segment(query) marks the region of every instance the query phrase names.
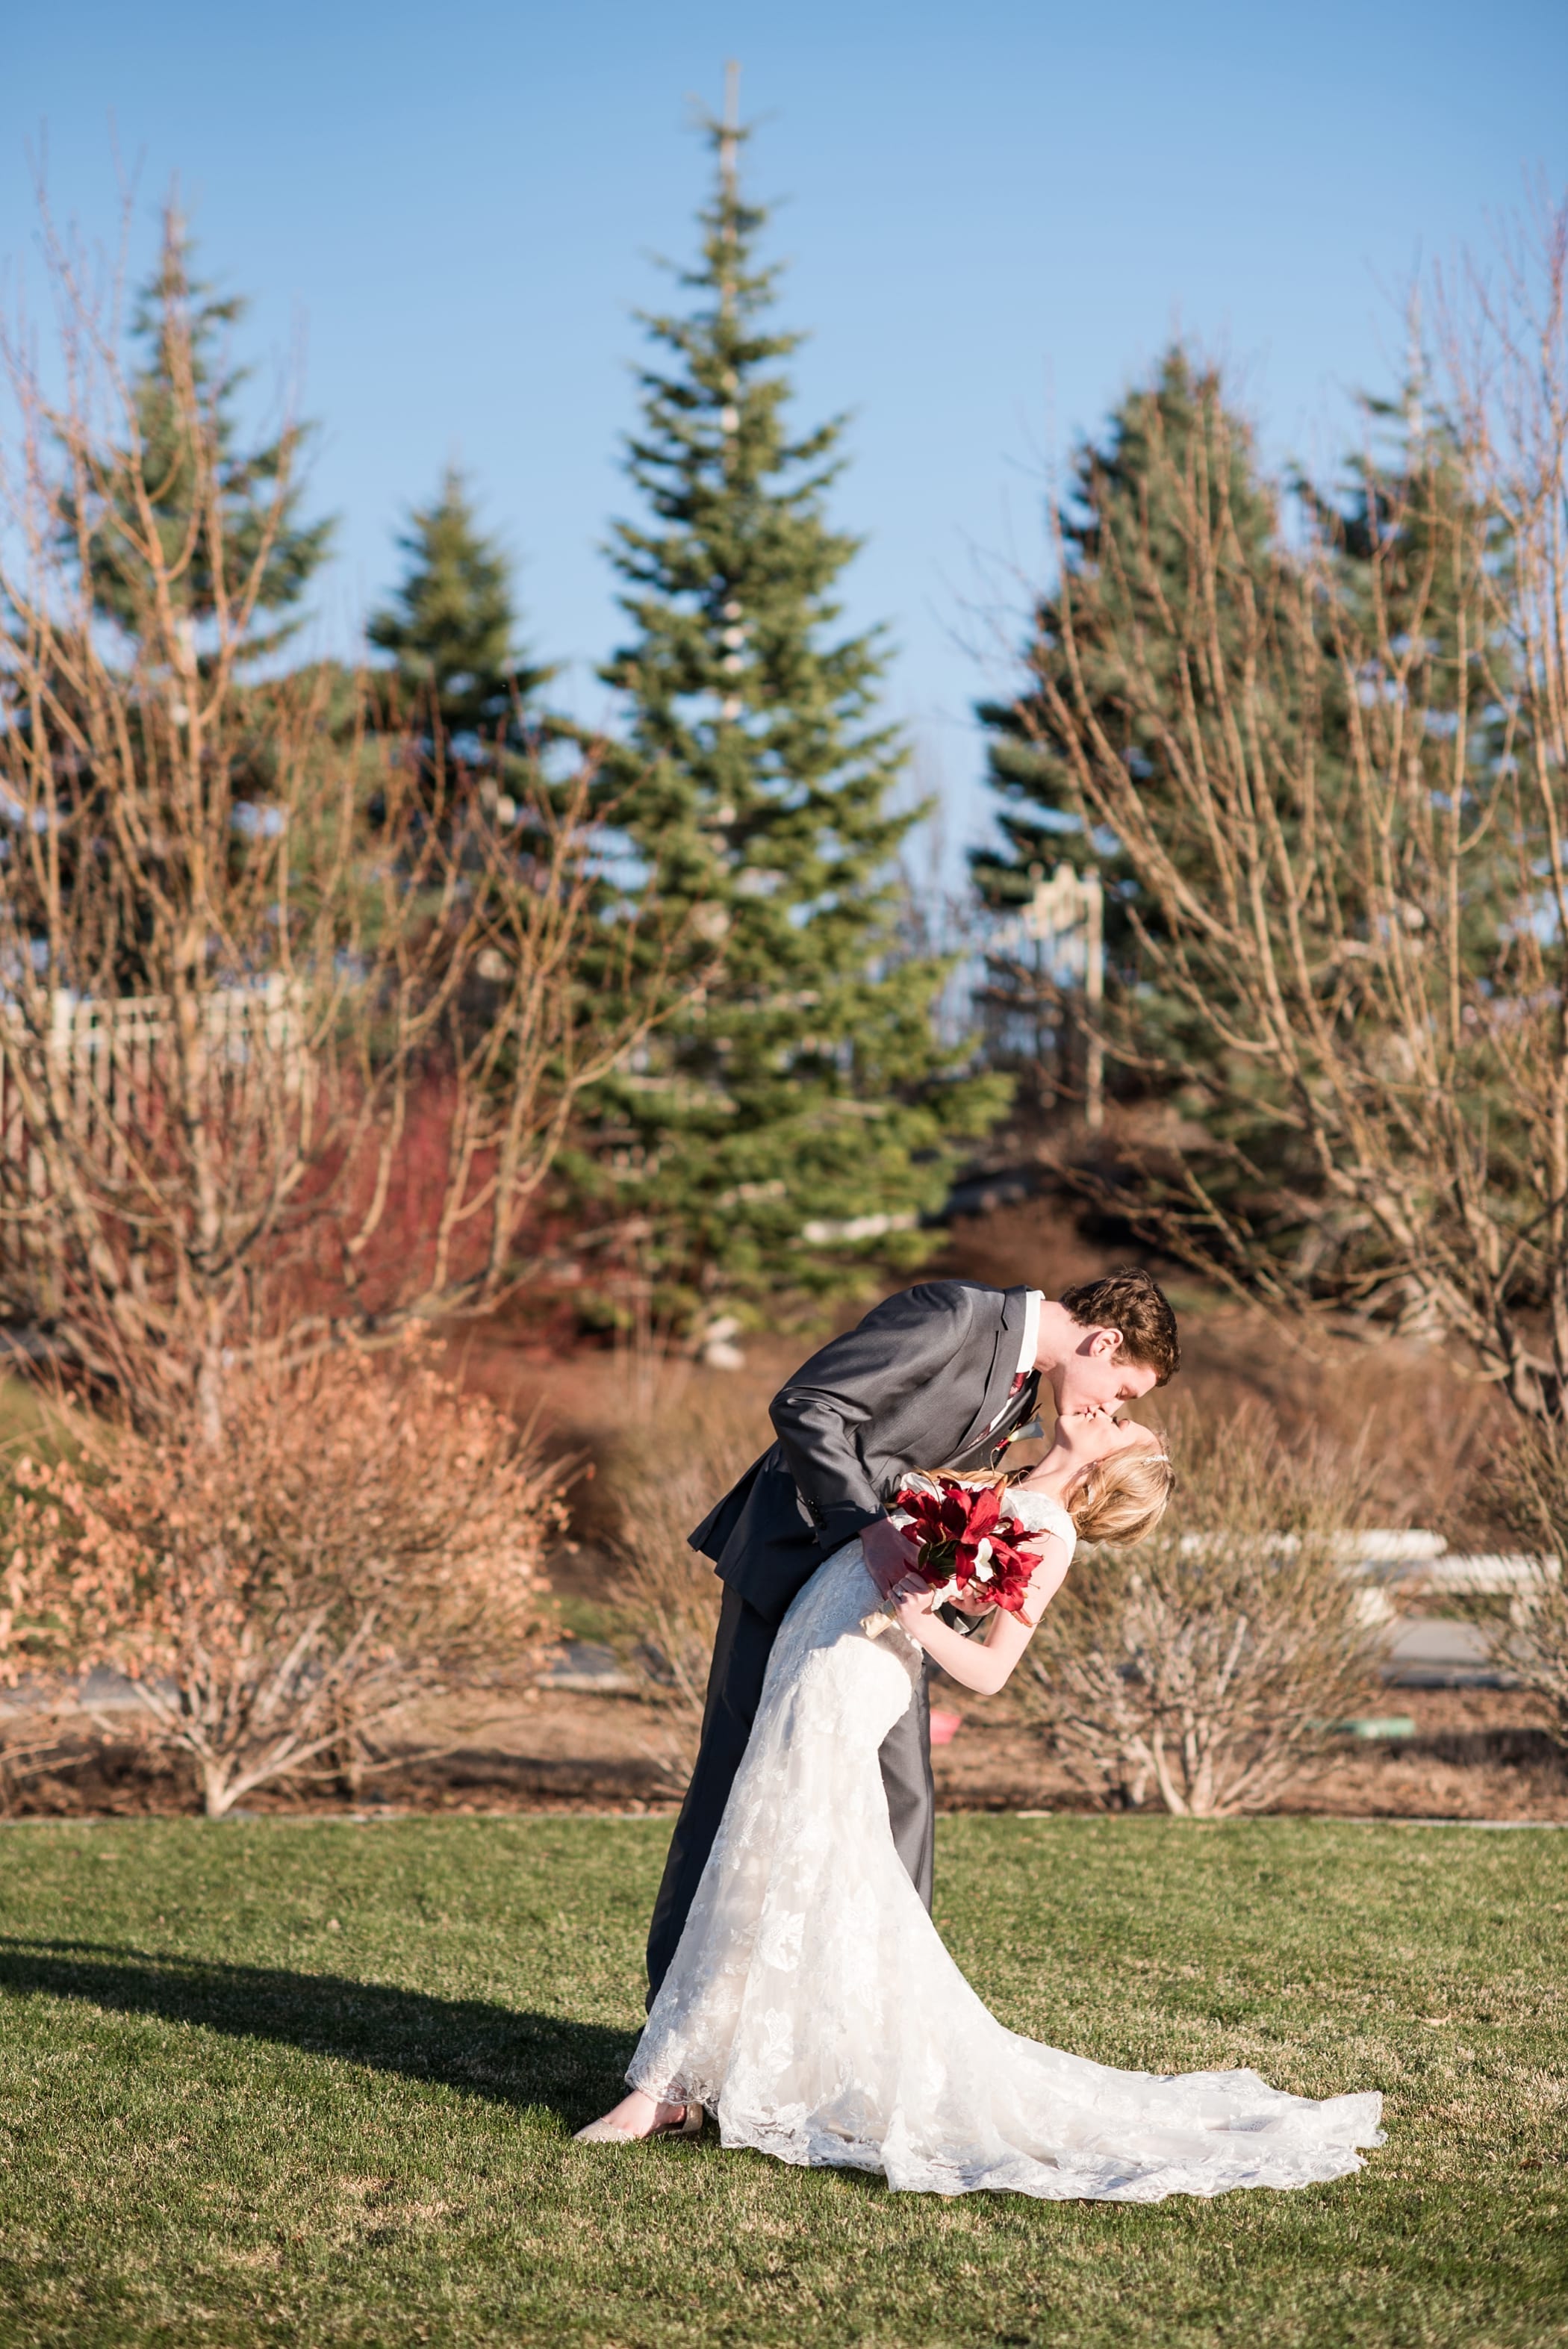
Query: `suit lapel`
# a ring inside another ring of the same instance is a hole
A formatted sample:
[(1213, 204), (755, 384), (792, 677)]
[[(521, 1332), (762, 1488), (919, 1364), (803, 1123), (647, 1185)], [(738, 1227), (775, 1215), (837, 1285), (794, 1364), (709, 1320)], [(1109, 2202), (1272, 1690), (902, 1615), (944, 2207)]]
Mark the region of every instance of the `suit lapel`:
[(985, 1368), (985, 1384), (979, 1405), (951, 1458), (960, 1460), (991, 1428), (1009, 1400), (1022, 1340), (1027, 1288), (1020, 1287), (1003, 1291), (999, 1313), (993, 1333), (991, 1359)]
[(1027, 1376), (1016, 1396), (1011, 1397), (1000, 1421), (992, 1433), (992, 1442), (999, 1444), (1015, 1429), (1037, 1414), (1040, 1381), (1038, 1371), (1033, 1371)]
[(1039, 1384), (1037, 1373), (1026, 1380), (1024, 1388), (1006, 1404), (1000, 1420), (991, 1428), (982, 1428), (966, 1446), (946, 1465), (961, 1470), (995, 1464), (1014, 1430), (1034, 1418), (1037, 1410)]

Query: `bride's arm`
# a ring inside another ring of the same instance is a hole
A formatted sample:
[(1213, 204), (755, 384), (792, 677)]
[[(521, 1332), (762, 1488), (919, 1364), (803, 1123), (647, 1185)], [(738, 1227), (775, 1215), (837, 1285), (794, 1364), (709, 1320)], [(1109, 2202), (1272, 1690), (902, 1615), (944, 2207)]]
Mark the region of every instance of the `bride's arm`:
[(1067, 1544), (1056, 1534), (1045, 1533), (1019, 1546), (1040, 1561), (1029, 1583), (1023, 1614), (1014, 1615), (998, 1608), (984, 1639), (969, 1638), (944, 1624), (933, 1611), (934, 1593), (923, 1585), (905, 1586), (894, 1601), (900, 1625), (951, 1679), (977, 1693), (995, 1694), (1004, 1686), (1023, 1653), (1044, 1609), (1064, 1580), (1070, 1559)]

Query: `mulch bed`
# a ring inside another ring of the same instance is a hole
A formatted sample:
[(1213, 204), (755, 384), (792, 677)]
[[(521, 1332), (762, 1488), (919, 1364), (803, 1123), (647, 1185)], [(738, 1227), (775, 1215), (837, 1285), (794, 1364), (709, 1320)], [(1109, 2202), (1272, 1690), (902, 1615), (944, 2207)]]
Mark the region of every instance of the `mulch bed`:
[[(448, 1751), (392, 1767), (354, 1785), (311, 1777), (262, 1788), (244, 1798), (249, 1816), (387, 1810), (433, 1814), (638, 1812), (672, 1813), (678, 1804), (678, 1762), (668, 1714), (634, 1699), (546, 1692), (470, 1724), (452, 1719)], [(1523, 1698), (1507, 1690), (1389, 1690), (1383, 1710), (1415, 1719), (1418, 1734), (1401, 1742), (1341, 1743), (1325, 1771), (1274, 1807), (1307, 1816), (1568, 1820), (1568, 1756)], [(1047, 1754), (1040, 1735), (1002, 1701), (965, 1703), (961, 1691), (945, 1699), (965, 1718), (955, 1737), (934, 1754), (940, 1807), (950, 1812), (1088, 1811), (1094, 1804)], [(48, 1772), (12, 1788), (13, 1816), (190, 1816), (201, 1807), (190, 1773), (155, 1761), (129, 1744), (84, 1746)]]

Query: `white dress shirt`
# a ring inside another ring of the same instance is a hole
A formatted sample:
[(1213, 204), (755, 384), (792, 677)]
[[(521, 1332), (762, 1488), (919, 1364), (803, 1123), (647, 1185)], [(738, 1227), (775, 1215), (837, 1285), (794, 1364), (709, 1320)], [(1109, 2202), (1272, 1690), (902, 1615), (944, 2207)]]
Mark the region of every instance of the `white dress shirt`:
[(1026, 1294), (1025, 1318), (1017, 1375), (1026, 1378), (1034, 1371), (1038, 1346), (1038, 1334), (1044, 1299), (1043, 1292), (1030, 1288)]

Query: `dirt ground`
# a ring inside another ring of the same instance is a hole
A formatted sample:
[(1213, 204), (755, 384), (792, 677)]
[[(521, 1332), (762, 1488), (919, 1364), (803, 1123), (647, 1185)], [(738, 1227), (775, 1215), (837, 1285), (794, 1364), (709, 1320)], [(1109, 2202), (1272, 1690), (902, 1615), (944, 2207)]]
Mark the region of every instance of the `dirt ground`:
[[(492, 1709), (448, 1708), (438, 1725), (450, 1744), (444, 1754), (367, 1778), (358, 1789), (310, 1782), (257, 1791), (243, 1806), (252, 1815), (407, 1809), (449, 1814), (605, 1811), (674, 1812), (681, 1783), (678, 1728), (664, 1705), (628, 1696), (602, 1697), (540, 1690)], [(1526, 1700), (1509, 1691), (1388, 1690), (1384, 1711), (1414, 1719), (1418, 1733), (1401, 1742), (1338, 1743), (1321, 1773), (1294, 1786), (1276, 1808), (1309, 1816), (1568, 1821), (1568, 1762)], [(954, 1690), (937, 1701), (962, 1716), (958, 1733), (934, 1754), (939, 1805), (946, 1812), (1083, 1811), (1093, 1806), (1005, 1697), (986, 1702)], [(15, 1789), (17, 1816), (185, 1815), (196, 1807), (193, 1788), (177, 1772), (152, 1770), (128, 1745)]]

